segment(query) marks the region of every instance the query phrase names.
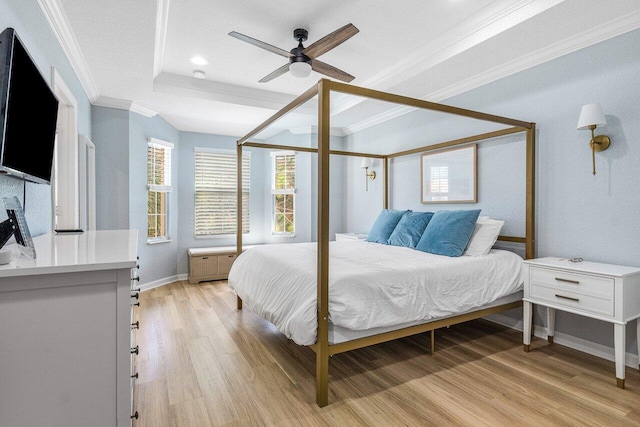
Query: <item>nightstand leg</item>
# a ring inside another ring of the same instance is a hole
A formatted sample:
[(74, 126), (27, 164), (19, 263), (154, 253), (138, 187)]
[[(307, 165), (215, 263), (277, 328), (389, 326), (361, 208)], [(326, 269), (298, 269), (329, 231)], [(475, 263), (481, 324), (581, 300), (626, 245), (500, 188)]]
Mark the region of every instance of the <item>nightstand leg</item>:
[(614, 326), (614, 335), (615, 357), (615, 366), (616, 370), (617, 386), (624, 389), (625, 377), (625, 324), (619, 324), (615, 323)]
[(523, 337), (524, 351), (529, 353), (531, 340), (532, 322), (532, 308), (533, 304), (524, 300), (523, 305)]
[(547, 307), (547, 337), (548, 343), (553, 343), (554, 341), (555, 319), (555, 311), (557, 311), (553, 308)]
[(238, 310), (242, 310), (243, 306), (243, 304), (242, 300), (238, 295), (237, 297), (237, 308)]

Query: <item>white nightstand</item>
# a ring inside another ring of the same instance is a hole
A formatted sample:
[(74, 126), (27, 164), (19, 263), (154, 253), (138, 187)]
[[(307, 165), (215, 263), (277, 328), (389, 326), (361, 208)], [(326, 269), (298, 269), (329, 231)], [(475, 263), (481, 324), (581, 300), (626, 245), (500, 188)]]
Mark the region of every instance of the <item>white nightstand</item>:
[(355, 240), (359, 240), (363, 241), (366, 239), (367, 235), (366, 233), (336, 233), (335, 236), (336, 241)]
[[(553, 258), (539, 258), (525, 261), (523, 265), (524, 287), (524, 325), (523, 336), (524, 350), (528, 352), (530, 347), (532, 322), (532, 304), (547, 306), (547, 318), (548, 342), (553, 343), (556, 309), (608, 322), (614, 324), (615, 359), (617, 386), (624, 389), (625, 371), (625, 329), (627, 322), (640, 317), (640, 269), (631, 267), (590, 262), (571, 262), (565, 259)], [(637, 329), (639, 353), (640, 353), (640, 320)]]

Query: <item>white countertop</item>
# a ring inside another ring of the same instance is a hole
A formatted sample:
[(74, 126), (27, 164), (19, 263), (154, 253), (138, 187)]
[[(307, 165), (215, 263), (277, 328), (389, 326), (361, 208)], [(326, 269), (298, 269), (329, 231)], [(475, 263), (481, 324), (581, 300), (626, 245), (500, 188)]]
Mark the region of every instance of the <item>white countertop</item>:
[(79, 234), (61, 234), (49, 233), (33, 238), (36, 252), (36, 259), (30, 259), (19, 253), (18, 245), (8, 245), (4, 248), (11, 248), (13, 252), (13, 259), (10, 264), (0, 265), (0, 278), (7, 277), (88, 271), (128, 268), (136, 267), (137, 259), (137, 230), (102, 230), (100, 231), (89, 231)]

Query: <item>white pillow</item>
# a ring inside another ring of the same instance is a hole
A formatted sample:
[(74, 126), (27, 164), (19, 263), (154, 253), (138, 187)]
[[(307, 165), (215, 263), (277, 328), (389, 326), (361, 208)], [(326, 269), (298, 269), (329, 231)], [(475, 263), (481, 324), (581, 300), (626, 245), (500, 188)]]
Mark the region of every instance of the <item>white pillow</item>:
[(487, 255), (496, 242), (502, 227), (504, 225), (504, 221), (492, 219), (488, 217), (478, 217), (472, 236), (463, 255), (470, 256), (476, 256)]

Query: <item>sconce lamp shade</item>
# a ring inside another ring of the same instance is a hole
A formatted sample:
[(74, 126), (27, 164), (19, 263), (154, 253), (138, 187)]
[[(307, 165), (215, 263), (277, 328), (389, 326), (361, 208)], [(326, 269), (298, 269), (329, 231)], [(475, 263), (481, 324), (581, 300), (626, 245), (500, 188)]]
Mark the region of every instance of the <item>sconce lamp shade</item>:
[(578, 130), (582, 130), (589, 129), (590, 126), (605, 126), (607, 123), (603, 112), (601, 107), (599, 103), (590, 103), (592, 104), (587, 104), (582, 107), (577, 127)]
[(363, 157), (361, 163), (361, 168), (367, 168), (371, 167), (371, 162), (370, 158), (366, 157)]
[(301, 78), (305, 78), (309, 76), (311, 72), (312, 68), (310, 64), (306, 62), (294, 62), (289, 65), (289, 70), (294, 77)]

